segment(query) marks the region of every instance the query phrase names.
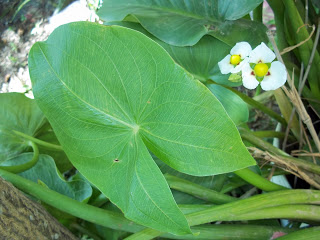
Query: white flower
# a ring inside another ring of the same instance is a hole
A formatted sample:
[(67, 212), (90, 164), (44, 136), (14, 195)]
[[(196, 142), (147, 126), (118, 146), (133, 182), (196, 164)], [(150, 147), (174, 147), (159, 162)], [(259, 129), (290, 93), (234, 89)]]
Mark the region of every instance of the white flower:
[(287, 73), (285, 67), (281, 62), (277, 61), (272, 62), (275, 58), (275, 54), (263, 43), (262, 43), (254, 49), (249, 55), (248, 60), (242, 70), (243, 86), (249, 89), (253, 89), (257, 87), (260, 83), (262, 89), (267, 91), (270, 90), (274, 90), (284, 85), (287, 79)]
[(243, 66), (248, 62), (248, 58), (247, 57), (251, 51), (252, 49), (249, 43), (245, 42), (239, 42), (231, 49), (230, 54), (229, 54), (222, 60), (218, 63), (218, 65), (222, 74), (235, 73), (237, 73), (241, 71)]

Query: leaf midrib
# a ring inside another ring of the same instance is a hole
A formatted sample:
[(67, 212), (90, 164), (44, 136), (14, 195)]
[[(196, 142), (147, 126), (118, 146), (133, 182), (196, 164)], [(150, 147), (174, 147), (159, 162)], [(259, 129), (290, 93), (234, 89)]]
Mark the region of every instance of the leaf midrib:
[[(143, 183), (141, 182), (137, 169), (136, 161), (135, 163), (134, 166), (134, 171), (138, 181), (141, 187), (145, 193), (151, 201), (156, 208), (171, 222), (175, 224), (177, 226), (182, 230), (185, 231), (181, 226), (181, 225), (176, 222), (161, 209), (155, 201), (154, 203), (154, 201), (148, 193), (144, 187)], [(135, 141), (137, 145), (136, 146), (138, 149), (138, 142), (137, 137), (139, 137), (139, 138), (141, 137), (136, 135), (135, 137)], [(137, 208), (138, 210), (144, 214), (146, 214), (143, 211), (138, 208)], [(144, 143), (141, 138), (141, 142), (145, 145), (145, 143)], [(132, 201), (133, 203), (135, 202), (133, 201)], [(151, 157), (150, 155), (149, 157)], [(150, 215), (149, 217), (151, 217)]]

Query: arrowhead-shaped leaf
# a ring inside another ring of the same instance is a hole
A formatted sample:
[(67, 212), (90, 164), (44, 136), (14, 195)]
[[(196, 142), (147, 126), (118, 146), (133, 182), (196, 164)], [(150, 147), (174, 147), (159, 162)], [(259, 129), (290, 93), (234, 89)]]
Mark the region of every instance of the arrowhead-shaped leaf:
[(238, 131), (219, 102), (204, 85), (194, 79), (179, 66), (173, 60), (162, 47), (139, 32), (116, 26), (104, 26), (84, 22), (64, 25), (55, 30), (46, 42), (34, 44), (29, 55), (29, 65), (35, 98), (49, 120), (63, 148), (74, 165), (81, 173), (122, 210), (127, 218), (152, 228), (177, 234), (185, 234), (190, 232), (186, 219), (177, 206), (162, 174), (150, 155), (149, 150), (166, 163), (179, 171), (193, 175), (203, 176), (229, 172), (255, 164), (241, 141)]
[(244, 0), (240, 1), (228, 0), (213, 0), (201, 1), (197, 0), (171, 1), (120, 0), (105, 0), (98, 13), (101, 18), (106, 21), (121, 21), (129, 14), (134, 15), (144, 27), (151, 33), (163, 41), (170, 44), (180, 46), (195, 45), (203, 35), (210, 33), (213, 30), (217, 30), (217, 24), (227, 20), (235, 20), (240, 18), (247, 14), (260, 4), (263, 0)]

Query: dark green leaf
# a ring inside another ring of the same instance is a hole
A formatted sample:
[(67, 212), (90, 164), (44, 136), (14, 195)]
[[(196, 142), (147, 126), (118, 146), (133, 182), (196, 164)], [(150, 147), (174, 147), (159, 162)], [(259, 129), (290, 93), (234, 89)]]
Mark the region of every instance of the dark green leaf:
[(268, 43), (267, 31), (267, 27), (262, 23), (244, 19), (240, 19), (235, 21), (225, 21), (218, 24), (216, 26), (209, 34), (232, 47), (238, 42), (244, 41), (248, 42), (251, 46), (253, 48), (263, 42)]
[(45, 117), (39, 108), (34, 100), (28, 98), (21, 93), (2, 93), (0, 96), (0, 157), (0, 163), (5, 160), (16, 156), (27, 148), (28, 144), (20, 137), (16, 135), (13, 131), (14, 130), (24, 133), (30, 136), (36, 136), (37, 132), (43, 125), (46, 121)]
[(227, 20), (235, 20), (240, 18), (247, 14), (260, 4), (263, 0), (245, 0), (241, 1), (227, 0), (214, 0), (200, 1), (196, 0), (172, 1), (165, 0), (157, 1), (133, 0), (105, 0), (98, 13), (101, 18), (106, 21), (120, 21), (130, 14), (134, 15), (147, 30), (158, 38), (167, 43), (172, 45), (181, 46), (193, 45), (199, 41), (204, 35), (216, 28), (217, 24)]

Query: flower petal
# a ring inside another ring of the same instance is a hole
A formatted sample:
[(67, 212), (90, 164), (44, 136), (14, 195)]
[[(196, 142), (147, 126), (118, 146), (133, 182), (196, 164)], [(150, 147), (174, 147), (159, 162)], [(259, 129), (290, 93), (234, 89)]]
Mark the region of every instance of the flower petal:
[(222, 74), (227, 74), (231, 72), (231, 71), (234, 67), (230, 62), (231, 55), (229, 53), (226, 57), (219, 62), (218, 61), (218, 65)]
[(271, 63), (271, 66), (269, 70), (270, 75), (266, 75), (262, 81), (261, 84), (262, 89), (267, 91), (272, 90), (274, 90), (284, 85), (287, 79), (287, 74), (285, 66), (280, 62), (278, 61), (276, 61)]
[(245, 42), (238, 42), (231, 50), (231, 52), (230, 50), (231, 55), (240, 55), (241, 57), (241, 59), (243, 59), (248, 56), (249, 56), (249, 55), (252, 50), (252, 49), (249, 43)]
[(233, 73), (237, 73), (243, 70), (241, 69), (247, 64), (249, 59), (247, 57), (242, 61), (235, 67), (229, 72)]
[(242, 69), (242, 76), (243, 86), (246, 88), (250, 89), (254, 89), (259, 85), (259, 81), (256, 80), (255, 75), (253, 75), (251, 74), (253, 70), (251, 68), (249, 64), (250, 63), (246, 63)]
[(275, 55), (271, 49), (269, 49), (263, 42), (259, 45), (253, 50), (251, 52), (249, 55), (249, 62), (252, 63), (259, 63), (260, 61), (263, 63), (270, 63), (275, 59)]

